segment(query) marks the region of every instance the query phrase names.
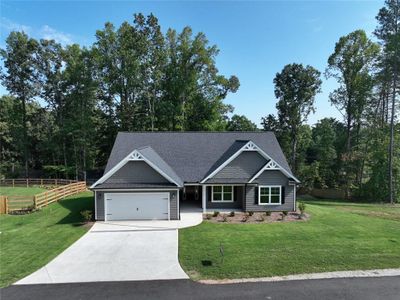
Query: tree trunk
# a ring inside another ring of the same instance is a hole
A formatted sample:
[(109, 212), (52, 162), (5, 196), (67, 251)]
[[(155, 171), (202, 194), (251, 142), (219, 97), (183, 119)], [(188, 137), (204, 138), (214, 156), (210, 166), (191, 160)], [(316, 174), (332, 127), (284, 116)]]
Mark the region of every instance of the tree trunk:
[(295, 173), (296, 171), (296, 160), (297, 142), (297, 135), (298, 134), (294, 133), (292, 135), (292, 144), (291, 167), (293, 172)]
[(24, 97), (22, 100), (21, 98), (22, 112), (23, 132), (23, 139), (24, 157), (25, 173), (25, 177), (28, 178), (29, 177), (28, 164), (28, 143), (27, 138), (28, 140), (27, 125), (26, 106), (26, 101)]
[(394, 75), (393, 82), (393, 88), (391, 113), (390, 130), (390, 135), (389, 156), (389, 200), (391, 204), (394, 204), (395, 195), (395, 191), (393, 185), (393, 165), (394, 143), (394, 124), (395, 106), (396, 96), (397, 74), (397, 70), (396, 70)]

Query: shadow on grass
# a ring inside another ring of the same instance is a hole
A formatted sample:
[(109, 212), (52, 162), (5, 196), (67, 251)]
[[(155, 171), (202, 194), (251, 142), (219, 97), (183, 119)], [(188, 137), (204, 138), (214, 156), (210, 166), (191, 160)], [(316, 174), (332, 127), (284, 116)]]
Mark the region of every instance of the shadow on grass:
[(94, 212), (94, 199), (92, 195), (77, 195), (65, 199), (58, 202), (60, 205), (69, 210), (69, 214), (58, 222), (56, 224), (70, 224), (74, 226), (80, 226), (84, 225), (83, 218), (80, 213), (85, 210), (89, 210)]

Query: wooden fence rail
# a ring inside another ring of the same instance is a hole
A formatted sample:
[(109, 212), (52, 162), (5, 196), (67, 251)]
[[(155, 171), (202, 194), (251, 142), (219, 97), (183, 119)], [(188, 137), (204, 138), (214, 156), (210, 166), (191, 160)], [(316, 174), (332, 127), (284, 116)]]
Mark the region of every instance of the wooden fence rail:
[(54, 189), (46, 191), (36, 195), (32, 196), (0, 196), (0, 214), (6, 214), (10, 212), (32, 208), (36, 209), (44, 207), (52, 203), (60, 200), (68, 196), (76, 194), (85, 191), (87, 189), (85, 180), (80, 182), (76, 182), (69, 184), (60, 186)]
[(67, 185), (69, 184), (79, 182), (75, 180), (62, 179), (58, 179), (28, 178), (20, 178), (18, 179), (1, 179), (0, 182), (0, 186), (12, 186), (10, 187), (23, 186), (28, 187), (31, 185), (40, 185), (38, 186), (53, 185), (57, 186), (60, 185)]
[(51, 203), (58, 201), (63, 198), (72, 195), (85, 191), (87, 189), (85, 180), (80, 182), (77, 182), (73, 183), (63, 186), (38, 194), (34, 196), (34, 205), (35, 209), (40, 208), (46, 206)]

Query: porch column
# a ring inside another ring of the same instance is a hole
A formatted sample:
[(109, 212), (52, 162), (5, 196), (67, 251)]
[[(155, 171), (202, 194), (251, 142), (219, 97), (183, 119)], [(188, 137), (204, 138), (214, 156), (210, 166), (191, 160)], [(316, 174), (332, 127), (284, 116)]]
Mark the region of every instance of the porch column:
[(202, 185), (202, 203), (203, 213), (206, 213), (206, 185)]

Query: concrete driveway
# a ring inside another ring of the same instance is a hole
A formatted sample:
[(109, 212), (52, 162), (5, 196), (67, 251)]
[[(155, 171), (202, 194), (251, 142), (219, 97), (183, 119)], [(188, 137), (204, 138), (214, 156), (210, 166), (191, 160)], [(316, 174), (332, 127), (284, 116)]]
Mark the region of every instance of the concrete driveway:
[(201, 215), (196, 214), (191, 217), (187, 215), (182, 222), (154, 221), (119, 222), (97, 222), (90, 231), (44, 267), (19, 281), (15, 284), (71, 283), (76, 282), (119, 281), (175, 279), (184, 279), (188, 277), (181, 267), (178, 260), (178, 228), (196, 225), (201, 222)]

